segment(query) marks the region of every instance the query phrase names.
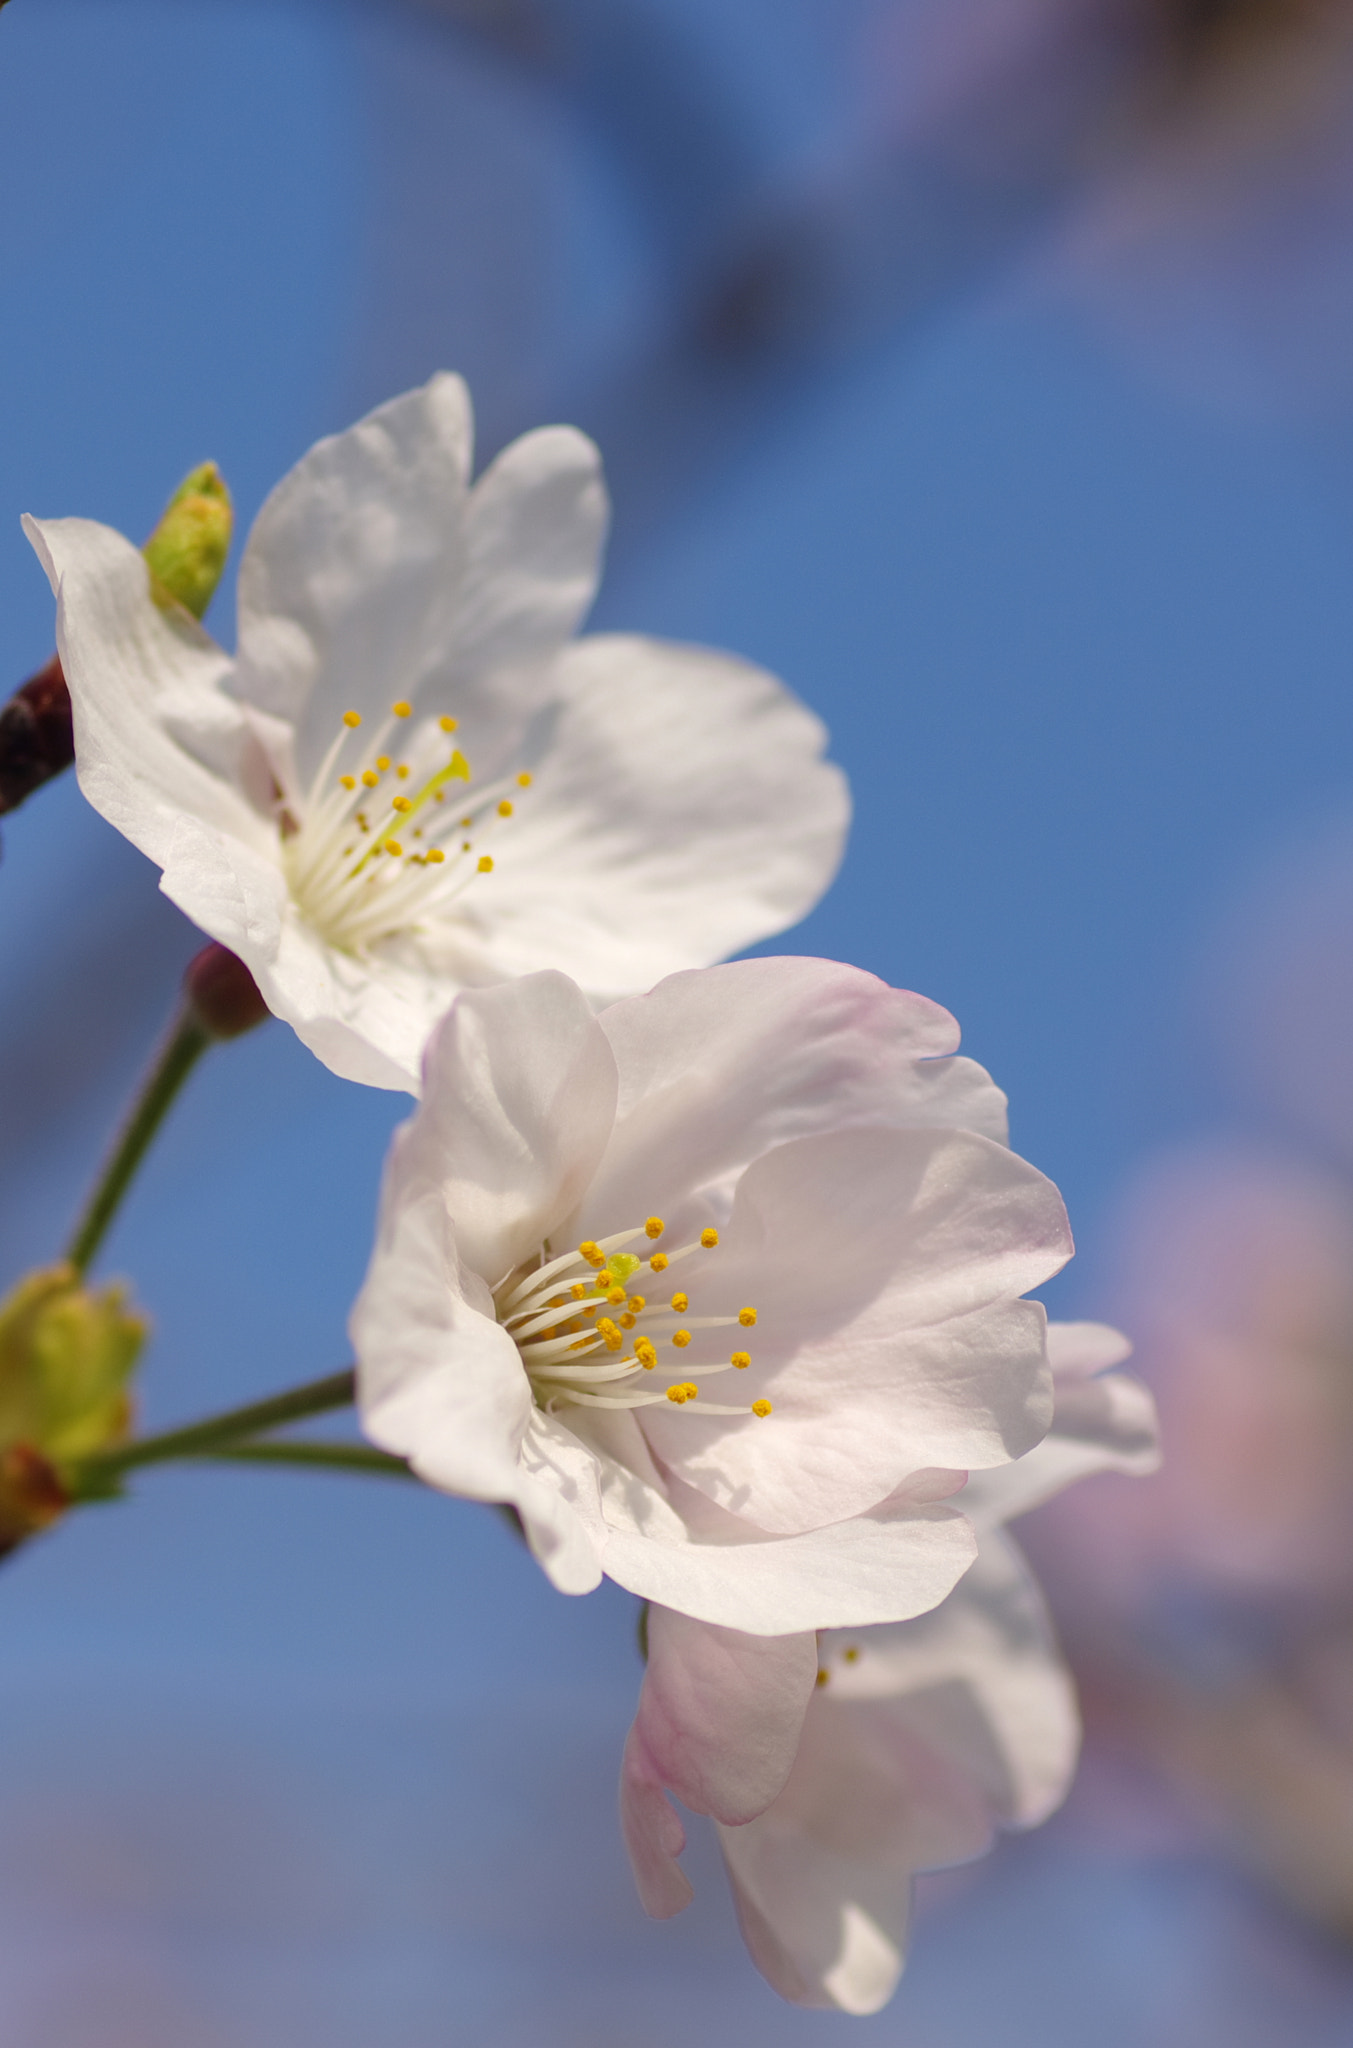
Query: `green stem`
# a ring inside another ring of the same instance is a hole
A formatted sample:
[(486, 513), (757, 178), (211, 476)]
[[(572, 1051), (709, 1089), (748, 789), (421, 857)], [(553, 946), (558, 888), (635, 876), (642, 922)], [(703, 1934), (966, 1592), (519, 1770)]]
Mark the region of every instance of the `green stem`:
[(289, 1442), (246, 1442), (199, 1454), (214, 1461), (358, 1472), (411, 1480), (414, 1476), (406, 1460), (368, 1446), (348, 1443), (297, 1440)]
[(83, 1274), (102, 1241), (139, 1164), (173, 1100), (212, 1038), (187, 1008), (178, 1017), (148, 1073), (93, 1188), (65, 1254), (78, 1273)]
[(223, 1413), (191, 1425), (136, 1440), (110, 1451), (76, 1462), (62, 1474), (68, 1489), (75, 1500), (106, 1496), (124, 1472), (143, 1465), (204, 1456), (297, 1420), (350, 1405), (355, 1397), (355, 1372), (350, 1369), (304, 1384), (279, 1395)]

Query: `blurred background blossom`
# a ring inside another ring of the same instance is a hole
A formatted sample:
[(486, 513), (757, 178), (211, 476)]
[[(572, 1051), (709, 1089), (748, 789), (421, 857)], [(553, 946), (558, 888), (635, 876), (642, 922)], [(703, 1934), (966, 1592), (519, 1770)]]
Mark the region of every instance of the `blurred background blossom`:
[[(1163, 1407), (1169, 1462), (1157, 1481), (1097, 1480), (1020, 1532), (1036, 1550), (1088, 1699), (1089, 1765), (1065, 1815), (977, 1867), (923, 1885), (912, 1964), (895, 2005), (858, 2030), (882, 2042), (1334, 2048), (1353, 2020), (1353, 1599), (1345, 1573), (1353, 1150), (1353, 695), (1350, 9), (1331, 0), (114, 0), (13, 0), (0, 17), (0, 265), (0, 656), (15, 683), (50, 652), (52, 608), (17, 515), (82, 512), (142, 535), (189, 462), (218, 459), (247, 523), (271, 481), (318, 435), (445, 364), (470, 378), (486, 456), (523, 427), (567, 417), (601, 439), (618, 506), (611, 570), (593, 623), (707, 640), (773, 666), (829, 721), (860, 822), (839, 884), (788, 945), (846, 958), (947, 1003), (1012, 1097), (1015, 1143), (1066, 1191), (1082, 1252), (1049, 1305), (1131, 1327)], [(597, 2048), (813, 2042), (844, 2023), (779, 2007), (740, 1952), (708, 1841), (691, 1914), (651, 1928), (631, 1900), (614, 1818), (614, 1777), (639, 1678), (629, 1604), (611, 1588), (580, 1603), (552, 1596), (493, 1516), (391, 1485), (222, 1471), (145, 1478), (134, 1505), (75, 1517), (0, 1582), (0, 1805), (10, 1850), (0, 1892), (0, 2011), (14, 2048), (253, 2048), (554, 2040)], [(211, 1055), (120, 1222), (105, 1260), (155, 1313), (146, 1419), (163, 1423), (340, 1365), (394, 1102), (338, 1084), (272, 1029)], [(51, 1254), (197, 940), (67, 778), (6, 823), (0, 882), (0, 1227), (9, 1278)]]

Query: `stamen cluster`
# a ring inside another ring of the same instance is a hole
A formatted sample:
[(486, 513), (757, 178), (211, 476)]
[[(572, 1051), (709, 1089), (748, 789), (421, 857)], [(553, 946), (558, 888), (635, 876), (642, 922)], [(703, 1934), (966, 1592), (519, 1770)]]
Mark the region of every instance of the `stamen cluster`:
[[(412, 705), (401, 700), (365, 743), (356, 740), (362, 714), (348, 710), (303, 799), (299, 820), (283, 798), (278, 813), (284, 864), (293, 898), (309, 922), (333, 945), (358, 956), (395, 933), (424, 928), (450, 911), (476, 877), (493, 872), (493, 856), (481, 850), (486, 834), (514, 815), (514, 801), (506, 792), (530, 787), (530, 773), (503, 776), (460, 804), (449, 802), (455, 783), (471, 784), (472, 768), (459, 748), (418, 783), (410, 763), (395, 760), (386, 749), (401, 722), (412, 718)], [(442, 715), (437, 724), (449, 741), (459, 725), (456, 718)]]
[[(577, 1250), (551, 1259), (543, 1249), (538, 1265), (511, 1274), (495, 1293), (496, 1315), (516, 1341), (538, 1404), (549, 1413), (563, 1403), (602, 1408), (638, 1408), (666, 1402), (681, 1408), (699, 1398), (699, 1385), (681, 1376), (682, 1356), (696, 1330), (755, 1326), (757, 1311), (748, 1305), (735, 1314), (692, 1315), (689, 1292), (679, 1288), (661, 1302), (633, 1289), (637, 1278), (667, 1288), (663, 1275), (695, 1254), (717, 1250), (720, 1234), (712, 1227), (670, 1254), (656, 1249), (644, 1257), (624, 1249), (638, 1240), (656, 1241), (665, 1231), (663, 1220), (653, 1215), (643, 1225), (579, 1245)], [(700, 1402), (703, 1413), (769, 1416), (772, 1403), (761, 1398), (746, 1406)], [(701, 1366), (702, 1375), (747, 1369), (751, 1353), (734, 1349), (726, 1363)]]

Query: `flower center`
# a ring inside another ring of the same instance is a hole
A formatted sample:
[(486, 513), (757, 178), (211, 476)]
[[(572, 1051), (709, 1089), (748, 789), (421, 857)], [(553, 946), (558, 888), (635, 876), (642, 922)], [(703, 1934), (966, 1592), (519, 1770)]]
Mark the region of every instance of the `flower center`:
[(358, 955), (394, 934), (425, 927), (447, 914), (476, 878), (493, 872), (493, 857), (482, 850), (486, 836), (514, 814), (514, 802), (507, 792), (527, 789), (532, 779), (528, 772), (502, 778), (470, 797), (471, 766), (451, 740), (458, 721), (446, 716), (437, 721), (450, 749), (449, 756), (427, 770), (427, 734), (420, 735), (421, 771), (393, 758), (387, 747), (401, 722), (412, 717), (412, 707), (402, 700), (367, 741), (357, 739), (362, 715), (348, 711), (306, 794), (299, 824), (284, 806), (279, 815), (283, 863), (293, 900), (311, 925), (333, 946)]
[[(515, 1272), (494, 1292), (497, 1317), (515, 1339), (537, 1403), (548, 1412), (565, 1403), (600, 1408), (637, 1408), (667, 1402), (681, 1408), (699, 1398), (699, 1386), (684, 1376), (684, 1354), (696, 1331), (727, 1327), (753, 1328), (757, 1320), (755, 1308), (745, 1307), (733, 1315), (692, 1314), (690, 1293), (662, 1277), (696, 1254), (718, 1249), (718, 1231), (706, 1228), (697, 1240), (670, 1253), (654, 1250), (646, 1258), (624, 1248), (638, 1240), (653, 1243), (664, 1234), (663, 1220), (651, 1216), (645, 1224), (598, 1241), (585, 1241), (574, 1251)], [(702, 1413), (769, 1416), (772, 1404), (763, 1398), (739, 1407), (698, 1400)], [(750, 1366), (750, 1353), (735, 1349), (725, 1363), (702, 1364), (701, 1378)]]

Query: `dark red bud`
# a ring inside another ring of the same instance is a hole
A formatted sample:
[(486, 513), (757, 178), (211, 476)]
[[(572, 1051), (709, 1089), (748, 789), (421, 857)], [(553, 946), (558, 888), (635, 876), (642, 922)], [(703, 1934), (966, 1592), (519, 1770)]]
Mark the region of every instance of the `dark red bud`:
[(199, 1022), (214, 1039), (232, 1039), (257, 1026), (270, 1014), (249, 969), (235, 954), (214, 941), (195, 956), (184, 973), (184, 995)]
[(30, 678), (0, 707), (0, 814), (12, 811), (37, 788), (73, 763), (74, 751), (71, 704), (59, 657), (54, 654), (45, 666)]

